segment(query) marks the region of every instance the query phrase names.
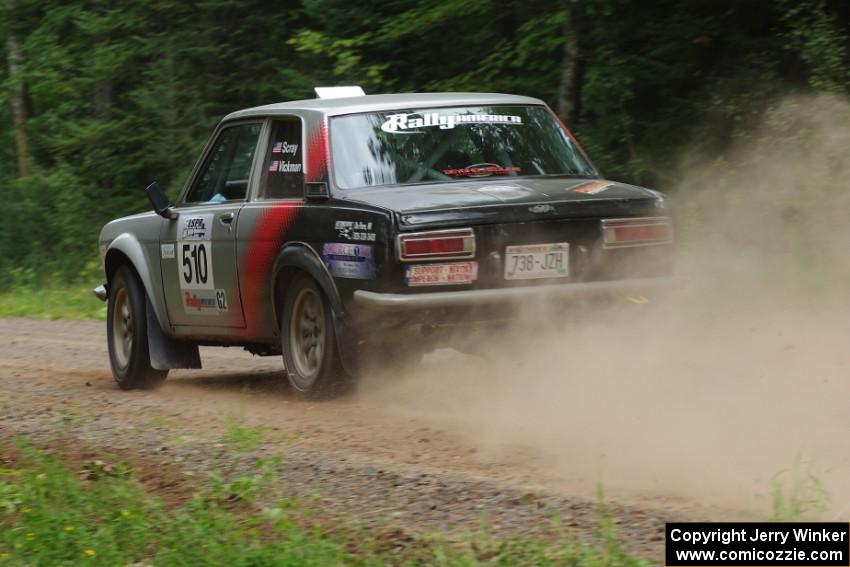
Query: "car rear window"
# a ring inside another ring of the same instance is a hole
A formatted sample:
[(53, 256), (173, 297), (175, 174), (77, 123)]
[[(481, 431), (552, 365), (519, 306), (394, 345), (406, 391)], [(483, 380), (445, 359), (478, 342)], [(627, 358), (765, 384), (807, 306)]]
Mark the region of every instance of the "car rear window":
[(400, 185), (430, 182), (454, 182), (485, 177), (516, 177), (557, 175), (596, 176), (595, 170), (552, 114), (543, 106), (478, 106), (389, 111), (332, 117), (330, 128), (331, 148), (335, 182), (338, 187), (346, 189), (384, 185)]

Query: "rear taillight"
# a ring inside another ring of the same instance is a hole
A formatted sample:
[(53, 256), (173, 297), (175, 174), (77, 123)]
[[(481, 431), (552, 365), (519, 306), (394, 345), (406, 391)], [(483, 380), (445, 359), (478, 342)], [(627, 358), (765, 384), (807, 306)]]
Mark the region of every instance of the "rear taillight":
[(618, 248), (664, 244), (671, 242), (673, 238), (672, 225), (668, 217), (647, 217), (645, 218), (617, 219), (606, 219), (602, 221), (603, 248)]
[(475, 254), (475, 236), (472, 229), (457, 229), (453, 230), (423, 232), (410, 234), (403, 234), (398, 237), (398, 251), (399, 259), (403, 261), (454, 259), (466, 259), (473, 258)]

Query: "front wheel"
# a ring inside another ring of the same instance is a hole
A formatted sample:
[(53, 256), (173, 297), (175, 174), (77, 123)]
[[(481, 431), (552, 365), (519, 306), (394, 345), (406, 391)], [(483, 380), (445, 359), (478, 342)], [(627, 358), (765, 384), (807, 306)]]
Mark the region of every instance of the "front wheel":
[(300, 274), (294, 277), (285, 294), (281, 319), (281, 344), (284, 362), (289, 382), (295, 390), (308, 395), (329, 396), (341, 393), (345, 389), (347, 378), (340, 362), (330, 304), (325, 295), (312, 278), (305, 274)]
[(138, 388), (149, 389), (159, 386), (167, 378), (168, 370), (158, 370), (151, 367), (149, 347), (147, 338), (146, 295), (141, 283), (136, 275), (127, 265), (119, 267), (112, 279), (108, 304), (107, 331), (109, 357), (113, 375), (120, 388), (126, 390)]

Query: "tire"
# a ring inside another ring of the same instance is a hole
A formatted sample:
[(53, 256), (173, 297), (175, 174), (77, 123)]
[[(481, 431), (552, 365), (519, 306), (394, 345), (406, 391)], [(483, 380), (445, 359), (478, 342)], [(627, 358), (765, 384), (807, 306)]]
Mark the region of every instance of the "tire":
[(151, 368), (147, 331), (146, 306), (146, 295), (141, 283), (133, 270), (128, 265), (122, 265), (116, 272), (111, 281), (108, 304), (107, 327), (107, 338), (110, 363), (113, 375), (120, 388), (124, 390), (139, 389), (152, 389), (160, 386), (167, 377), (168, 371)]
[(349, 380), (342, 367), (339, 356), (331, 307), (328, 299), (313, 279), (306, 274), (300, 273), (293, 278), (284, 295), (280, 330), (282, 354), (288, 380), (293, 389), (304, 395), (315, 397), (330, 397), (344, 393), (349, 385)]

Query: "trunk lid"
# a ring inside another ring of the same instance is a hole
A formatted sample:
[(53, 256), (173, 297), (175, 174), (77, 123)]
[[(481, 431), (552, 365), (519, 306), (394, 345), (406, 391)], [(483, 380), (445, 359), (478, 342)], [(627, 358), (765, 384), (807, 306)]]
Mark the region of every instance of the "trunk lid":
[(654, 191), (630, 185), (600, 179), (553, 178), (505, 180), (490, 179), (484, 180), (405, 186), (381, 187), (346, 191), (341, 197), (345, 200), (373, 205), (394, 211), (397, 215), (400, 231), (427, 229), (436, 226), (444, 227), (541, 221), (575, 218), (599, 218), (604, 216), (655, 215), (659, 213), (656, 207), (660, 195)]
[[(392, 210), (396, 216), (399, 234), (457, 228), (474, 228), (476, 245), (473, 259), (477, 264), (477, 277), (467, 285), (472, 289), (479, 289), (655, 276), (668, 273), (670, 266), (669, 246), (642, 246), (613, 250), (605, 249), (602, 242), (602, 219), (609, 218), (667, 216), (661, 193), (631, 185), (598, 179), (556, 178), (496, 179), (347, 190), (341, 198)], [(510, 252), (518, 247), (543, 244), (567, 244), (568, 277), (531, 279), (508, 279), (504, 270), (514, 258)], [(409, 263), (396, 262), (391, 269), (390, 287), (405, 281)], [(427, 286), (404, 288), (412, 293), (447, 288)]]

